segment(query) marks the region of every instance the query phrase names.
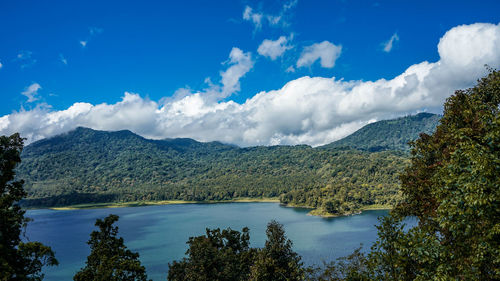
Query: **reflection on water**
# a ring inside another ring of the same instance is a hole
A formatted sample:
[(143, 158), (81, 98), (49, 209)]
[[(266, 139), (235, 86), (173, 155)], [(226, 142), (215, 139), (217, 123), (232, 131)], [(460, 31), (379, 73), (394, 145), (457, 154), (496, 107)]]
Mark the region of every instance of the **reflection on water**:
[(74, 273), (83, 266), (90, 251), (86, 242), (97, 218), (102, 218), (111, 213), (119, 215), (119, 235), (125, 238), (125, 243), (131, 250), (139, 252), (141, 261), (146, 267), (149, 277), (155, 280), (165, 280), (168, 262), (182, 258), (187, 248), (186, 242), (189, 237), (205, 234), (205, 228), (230, 228), (240, 230), (246, 226), (250, 228), (251, 247), (263, 247), (266, 238), (265, 231), (267, 223), (273, 219), (278, 221), (284, 225), (288, 237), (293, 241), (294, 249), (301, 254), (306, 265), (319, 264), (323, 260), (330, 260), (347, 255), (362, 244), (368, 249), (376, 238), (377, 217), (388, 214), (386, 210), (368, 211), (359, 215), (326, 219), (307, 215), (309, 209), (283, 207), (276, 203), (226, 203), (222, 204), (194, 204), (102, 209), (57, 211), (49, 210), (28, 210), (27, 215), (35, 220), (27, 227), (27, 238), (32, 241), (40, 241), (52, 247), (60, 263), (59, 267), (46, 269), (46, 280), (71, 280)]

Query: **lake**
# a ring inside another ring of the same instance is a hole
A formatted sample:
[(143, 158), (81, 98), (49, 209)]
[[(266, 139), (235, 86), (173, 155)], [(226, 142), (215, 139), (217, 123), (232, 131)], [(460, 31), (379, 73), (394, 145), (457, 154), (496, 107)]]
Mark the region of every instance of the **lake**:
[(301, 255), (305, 264), (320, 264), (322, 260), (332, 260), (349, 254), (362, 243), (367, 250), (375, 240), (377, 233), (374, 225), (378, 223), (377, 218), (387, 214), (386, 210), (366, 211), (359, 215), (326, 219), (307, 215), (308, 209), (282, 207), (277, 203), (222, 203), (220, 204), (191, 204), (102, 209), (68, 210), (28, 210), (27, 215), (35, 220), (28, 224), (26, 235), (30, 241), (39, 241), (53, 248), (60, 263), (59, 267), (45, 268), (46, 280), (72, 280), (72, 276), (84, 265), (90, 250), (87, 244), (90, 232), (95, 229), (94, 225), (96, 218), (102, 218), (111, 213), (121, 216), (118, 222), (119, 236), (124, 237), (127, 248), (139, 253), (141, 262), (147, 269), (148, 277), (154, 280), (166, 280), (167, 264), (183, 257), (187, 248), (186, 242), (189, 237), (205, 234), (205, 228), (231, 228), (239, 231), (245, 226), (250, 227), (251, 247), (262, 247), (266, 241), (265, 231), (267, 223), (273, 219), (284, 225), (286, 234), (293, 242), (294, 250)]

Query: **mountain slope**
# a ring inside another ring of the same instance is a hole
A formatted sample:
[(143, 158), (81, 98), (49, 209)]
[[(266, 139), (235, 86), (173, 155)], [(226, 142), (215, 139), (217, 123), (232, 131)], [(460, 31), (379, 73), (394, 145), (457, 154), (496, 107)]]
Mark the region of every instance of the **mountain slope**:
[(23, 202), (27, 206), (58, 206), (85, 203), (135, 201), (140, 200), (191, 200), (195, 201), (224, 200), (242, 197), (276, 197), (291, 191), (332, 186), (359, 191), (355, 197), (345, 195), (353, 207), (365, 204), (383, 204), (394, 202), (398, 184), (397, 175), (405, 159), (404, 154), (393, 152), (372, 153), (355, 150), (331, 149), (316, 149), (309, 146), (279, 146), (240, 148), (215, 142), (203, 143), (185, 139), (165, 140), (147, 140), (128, 131), (105, 132), (79, 128), (66, 134), (34, 143), (26, 147), (22, 154), (22, 162), (18, 169), (18, 177), (24, 179), (29, 198)]
[[(394, 120), (383, 121), (368, 125), (344, 140), (319, 148), (313, 148), (307, 145), (258, 147), (241, 148), (217, 142), (204, 143), (189, 139), (148, 140), (129, 131), (108, 132), (82, 128), (28, 145), (22, 153), (22, 162), (18, 169), (18, 177), (26, 181), (25, 187), (30, 197), (22, 203), (27, 206), (57, 206), (84, 203), (166, 200), (188, 200), (192, 201), (225, 200), (244, 197), (280, 197), (283, 203), (315, 207), (320, 207), (334, 198), (343, 213), (355, 211), (363, 206), (373, 204), (392, 204), (397, 200), (398, 174), (405, 166), (407, 154), (403, 151), (387, 151), (373, 152), (371, 148), (377, 146), (388, 148), (387, 139), (381, 136), (398, 136), (390, 130), (400, 130), (399, 136), (416, 135), (418, 128), (431, 128), (436, 115), (421, 114)], [(415, 126), (416, 130), (404, 126)]]
[(327, 148), (347, 147), (371, 151), (392, 150), (397, 150), (408, 151), (409, 147), (408, 142), (417, 139), (420, 133), (432, 133), (435, 129), (440, 119), (440, 115), (428, 113), (420, 113), (415, 115), (403, 117), (396, 119), (379, 121), (367, 125), (350, 135), (342, 139), (322, 147)]

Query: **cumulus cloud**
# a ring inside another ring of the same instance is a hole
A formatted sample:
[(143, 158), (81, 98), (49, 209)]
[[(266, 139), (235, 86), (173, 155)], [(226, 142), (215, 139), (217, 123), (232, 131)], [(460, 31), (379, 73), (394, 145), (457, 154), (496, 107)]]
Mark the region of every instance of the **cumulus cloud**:
[(311, 66), (315, 61), (320, 60), (321, 67), (328, 68), (333, 68), (337, 59), (340, 55), (342, 50), (342, 45), (335, 45), (328, 41), (323, 41), (323, 42), (310, 45), (305, 47), (301, 55), (296, 64), (297, 67)]
[(245, 53), (239, 48), (233, 47), (230, 53), (229, 60), (225, 63), (231, 66), (226, 70), (220, 73), (221, 76), (222, 90), (220, 97), (223, 98), (227, 97), (236, 92), (240, 91), (240, 84), (239, 80), (253, 67), (254, 63), (251, 56), (249, 52)]
[(206, 78), (205, 83), (209, 86), (201, 91), (193, 91), (189, 88), (182, 88), (177, 90), (171, 98), (164, 98), (160, 100), (160, 103), (166, 103), (172, 100), (178, 100), (196, 95), (207, 101), (215, 102), (228, 97), (237, 92), (240, 91), (240, 79), (253, 68), (254, 62), (250, 52), (244, 52), (240, 49), (234, 46), (230, 52), (228, 60), (222, 63), (228, 66), (226, 70), (220, 72), (220, 83), (213, 84), (210, 78)]
[(286, 44), (291, 40), (284, 36), (280, 36), (277, 40), (271, 40), (267, 39), (263, 40), (263, 41), (258, 48), (257, 52), (261, 55), (267, 57), (268, 57), (272, 60), (274, 60), (279, 57), (286, 51), (292, 48), (293, 46)]
[(34, 83), (32, 84), (26, 88), (25, 89), (21, 94), (27, 97), (28, 98), (27, 102), (30, 103), (35, 101), (39, 99), (37, 96), (38, 94), (38, 90), (42, 88), (41, 87), (38, 83)]
[[(438, 45), (440, 59), (435, 62), (423, 62), (410, 66), (401, 74), (391, 79), (382, 79), (374, 81), (346, 81), (342, 79), (317, 77), (302, 77), (287, 83), (280, 89), (259, 93), (241, 104), (232, 101), (210, 99), (208, 91), (194, 92), (187, 90), (175, 97), (156, 102), (132, 93), (125, 93), (121, 100), (114, 104), (102, 104), (76, 103), (68, 109), (59, 111), (39, 105), (30, 111), (22, 110), (0, 118), (0, 134), (9, 134), (18, 132), (30, 142), (64, 132), (79, 126), (105, 130), (128, 129), (145, 137), (159, 139), (169, 137), (188, 137), (203, 141), (217, 140), (243, 146), (281, 144), (302, 144), (319, 145), (328, 143), (350, 134), (364, 125), (377, 120), (392, 118), (424, 110), (439, 111), (445, 99), (457, 89), (468, 87), (487, 72), (484, 63), (496, 68), (500, 67), (500, 25), (486, 24), (473, 24), (455, 27), (444, 34)], [(229, 68), (245, 60), (245, 52), (233, 51), (228, 62)], [(226, 85), (237, 85), (228, 81)]]
[(399, 41), (399, 37), (397, 33), (394, 33), (389, 40), (384, 43), (383, 44), (383, 51), (388, 53), (389, 52), (391, 51), (393, 47), (395, 42)]

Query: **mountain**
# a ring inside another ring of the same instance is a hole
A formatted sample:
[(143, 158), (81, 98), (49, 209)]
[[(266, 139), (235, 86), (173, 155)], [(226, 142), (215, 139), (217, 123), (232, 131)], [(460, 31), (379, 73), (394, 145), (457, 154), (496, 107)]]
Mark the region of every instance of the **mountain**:
[(429, 113), (420, 113), (415, 115), (389, 120), (378, 121), (367, 125), (350, 135), (342, 139), (324, 146), (322, 148), (329, 148), (348, 147), (358, 149), (371, 151), (392, 150), (396, 150), (409, 151), (410, 148), (407, 142), (417, 139), (420, 133), (432, 133), (438, 124), (441, 116)]
[(421, 114), (389, 121), (382, 121), (368, 125), (347, 138), (350, 145), (339, 145), (335, 143), (319, 148), (313, 148), (308, 145), (256, 147), (243, 148), (218, 142), (200, 142), (190, 139), (149, 140), (126, 130), (113, 132), (99, 131), (81, 127), (67, 133), (35, 142), (25, 147), (22, 153), (22, 161), (17, 170), (18, 177), (25, 180), (25, 187), (29, 195), (22, 203), (26, 206), (45, 207), (84, 203), (169, 200), (207, 201), (212, 200), (226, 200), (245, 197), (281, 197), (283, 203), (319, 207), (327, 200), (334, 198), (341, 203), (342, 210), (358, 210), (361, 206), (373, 204), (393, 204), (397, 199), (398, 175), (407, 161), (407, 153), (403, 151), (376, 151), (366, 148), (360, 144), (389, 147), (386, 140), (378, 135), (363, 141), (362, 136), (369, 137), (376, 133), (387, 136), (402, 134), (391, 133), (395, 128), (407, 134), (419, 129), (403, 128), (414, 124), (418, 128), (428, 128), (431, 121), (438, 116)]

